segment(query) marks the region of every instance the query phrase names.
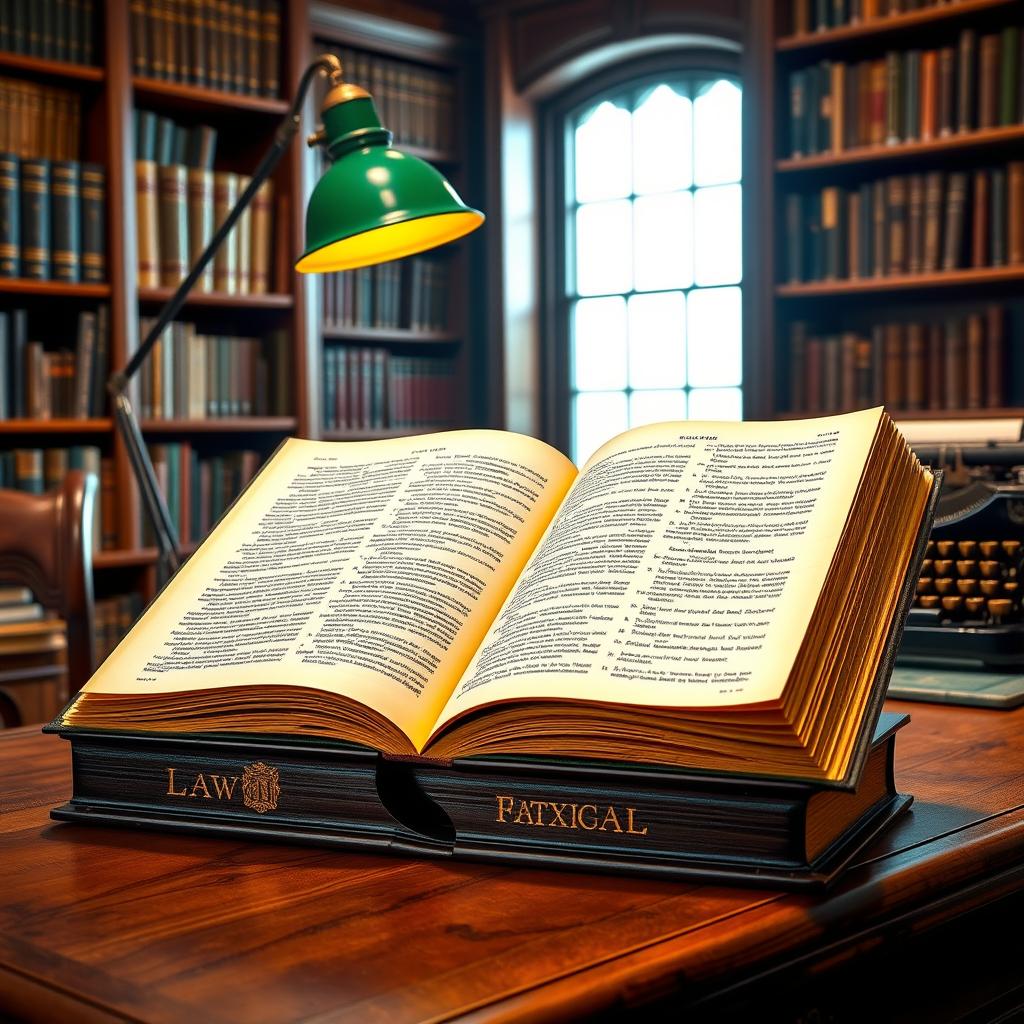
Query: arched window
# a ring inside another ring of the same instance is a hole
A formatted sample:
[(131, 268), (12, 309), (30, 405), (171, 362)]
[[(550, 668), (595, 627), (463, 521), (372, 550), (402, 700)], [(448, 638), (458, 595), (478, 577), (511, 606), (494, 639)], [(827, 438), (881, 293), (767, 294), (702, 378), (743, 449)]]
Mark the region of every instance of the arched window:
[(563, 113), (565, 212), (557, 334), (568, 348), (561, 375), (561, 407), (569, 409), (568, 438), (574, 460), (583, 461), (609, 437), (635, 425), (672, 419), (740, 419), (742, 410), (741, 301), (741, 92), (737, 77), (722, 72), (693, 70), (645, 77), (592, 97)]

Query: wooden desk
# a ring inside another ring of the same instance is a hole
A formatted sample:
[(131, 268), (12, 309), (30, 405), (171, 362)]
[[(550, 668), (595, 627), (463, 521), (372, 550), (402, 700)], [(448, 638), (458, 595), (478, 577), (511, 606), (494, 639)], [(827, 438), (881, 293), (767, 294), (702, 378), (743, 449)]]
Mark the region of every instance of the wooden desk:
[[(703, 1015), (766, 1019), (766, 1002), (799, 984), (813, 1002), (816, 980), (832, 978), (875, 955), (901, 971), (912, 937), (943, 934), (958, 967), (952, 978), (929, 953), (929, 976), (909, 980), (924, 997), (958, 984), (978, 934), (992, 936), (992, 925), (968, 927), (980, 915), (1015, 911), (1008, 952), (1020, 957), (1018, 893), (1024, 886), (1024, 710), (1009, 712), (899, 704), (914, 717), (897, 741), (897, 782), (917, 797), (913, 812), (878, 841), (828, 897), (333, 852), (50, 823), (47, 810), (69, 796), (70, 750), (59, 740), (23, 729), (0, 736), (0, 1007), (29, 1019), (244, 1022), (440, 1020), (465, 1015), (477, 1021), (548, 1020), (644, 1005), (645, 1019), (689, 1006), (688, 1022)], [(1024, 978), (1024, 959), (1009, 957), (995, 985), (1002, 997)], [(860, 997), (880, 998), (877, 976)]]

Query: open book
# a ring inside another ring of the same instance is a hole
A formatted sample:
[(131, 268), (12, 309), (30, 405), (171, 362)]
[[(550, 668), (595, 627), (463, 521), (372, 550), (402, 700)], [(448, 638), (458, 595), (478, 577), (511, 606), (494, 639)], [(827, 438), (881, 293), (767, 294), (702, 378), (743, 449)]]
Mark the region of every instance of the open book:
[(66, 711), (63, 725), (131, 731), (301, 734), (357, 742), (391, 754), (439, 758), (507, 754), (606, 759), (816, 781), (846, 781), (933, 482), (885, 413), (877, 409), (821, 419), (772, 423), (673, 422), (633, 429), (608, 442), (579, 470), (544, 442), (507, 432), (469, 430), (370, 443), (286, 441)]

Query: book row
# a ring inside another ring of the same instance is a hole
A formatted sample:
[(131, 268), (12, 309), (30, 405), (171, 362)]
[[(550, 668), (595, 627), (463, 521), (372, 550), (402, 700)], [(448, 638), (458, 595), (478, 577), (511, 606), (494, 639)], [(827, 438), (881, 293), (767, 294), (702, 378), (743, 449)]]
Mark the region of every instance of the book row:
[(71, 282), (101, 282), (106, 278), (105, 241), (105, 169), (102, 165), (68, 160), (54, 161), (40, 158), (21, 159), (11, 154), (0, 153), (0, 276)]
[(436, 151), (449, 152), (454, 149), (455, 97), (454, 82), (449, 74), (409, 63), (344, 48), (337, 51), (343, 66), (345, 79), (370, 91), (383, 125), (392, 132), (396, 143), (420, 147)]
[(973, 28), (961, 31), (957, 46), (933, 50), (889, 51), (884, 58), (853, 63), (825, 61), (789, 74), (790, 116), (789, 124), (790, 156), (797, 157), (873, 145), (892, 145), (1017, 124), (1024, 120), (1024, 78), (1021, 74), (1021, 31), (1013, 24), (998, 32), (979, 35)]
[[(138, 233), (138, 258), (137, 279), (140, 287), (174, 287), (182, 280), (211, 239), (216, 227), (224, 221), (251, 179), (240, 174), (139, 160), (135, 162)], [(195, 291), (234, 294), (265, 294), (270, 288), (271, 233), (273, 182), (265, 181), (238, 220), (227, 239), (198, 280)]]
[(790, 328), (790, 407), (793, 412), (812, 414), (841, 412), (880, 405), (899, 411), (1001, 408), (1008, 404), (1007, 381), (1006, 311), (1000, 306), (991, 306), (984, 311), (938, 321), (878, 324), (866, 336), (855, 331), (824, 335), (812, 334), (805, 322), (794, 322)]
[(417, 429), (441, 428), (451, 424), (454, 418), (456, 386), (454, 360), (450, 358), (397, 356), (383, 349), (331, 346), (324, 350), (323, 381), (324, 420), (326, 430)]
[(791, 0), (791, 20), (792, 32), (797, 35), (866, 22), (913, 11), (946, 5), (950, 0)]
[(1024, 161), (1015, 161), (1004, 166), (963, 171), (900, 175), (865, 183), (854, 191), (831, 186), (814, 193), (788, 195), (785, 200), (786, 278), (790, 283), (924, 273), (968, 267), (994, 267), (1024, 264)]
[[(195, 543), (203, 540), (230, 504), (255, 474), (264, 458), (259, 452), (248, 450), (225, 452), (213, 454), (201, 453), (186, 442), (148, 446), (156, 476), (181, 543)], [(152, 543), (152, 532), (144, 513), (140, 525), (145, 543)]]
[(39, 340), (30, 340), (28, 311), (21, 309), (0, 312), (0, 420), (26, 418), (44, 420), (55, 418), (85, 419), (104, 415), (107, 407), (105, 385), (110, 369), (110, 323), (108, 306), (102, 305), (96, 310), (83, 310), (78, 315), (75, 347), (49, 350)]
[(83, 64), (97, 64), (96, 31), (96, 6), (93, 0), (3, 0), (0, 4), (0, 50), (48, 59)]
[[(166, 420), (285, 415), (288, 410), (288, 382), (287, 333), (282, 329), (261, 338), (201, 334), (192, 322), (174, 322), (165, 329), (140, 372), (140, 412), (144, 419)], [(154, 321), (144, 317), (140, 322), (140, 339), (147, 335)]]
[(140, 593), (134, 592), (100, 598), (95, 601), (93, 625), (96, 661), (97, 665), (101, 664), (128, 632), (145, 607)]
[(33, 494), (41, 494), (60, 486), (69, 469), (79, 469), (96, 476), (99, 482), (99, 494), (94, 516), (94, 550), (111, 549), (117, 547), (114, 471), (113, 460), (102, 456), (97, 446), (74, 446), (70, 447), (20, 448), (0, 452), (0, 488), (14, 489)]
[(277, 97), (279, 90), (281, 1), (277, 0), (165, 0), (161, 3), (147, 3), (143, 0), (130, 0), (131, 31), (133, 70), (136, 75), (248, 95)]
[(0, 78), (0, 152), (10, 153), (23, 158), (44, 158), (54, 160), (74, 160), (80, 157), (81, 100), (77, 94), (63, 88), (10, 78)]
[(448, 262), (422, 257), (413, 258), (324, 276), (322, 285), (324, 325), (329, 327), (386, 328), (405, 328), (417, 331), (442, 331), (448, 328), (448, 296), (450, 274)]

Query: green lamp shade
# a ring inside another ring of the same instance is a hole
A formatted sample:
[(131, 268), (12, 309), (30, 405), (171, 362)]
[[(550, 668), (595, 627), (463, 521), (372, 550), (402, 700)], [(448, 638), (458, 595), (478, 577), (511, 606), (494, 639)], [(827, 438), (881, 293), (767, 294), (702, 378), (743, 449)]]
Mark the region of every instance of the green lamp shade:
[(306, 220), (306, 250), (295, 265), (299, 272), (326, 272), (343, 270), (398, 259), (442, 244), (469, 233), (484, 221), (483, 214), (466, 206), (445, 178), (425, 161), (384, 146), (372, 145), (345, 153), (327, 171), (316, 185), (308, 205)]

